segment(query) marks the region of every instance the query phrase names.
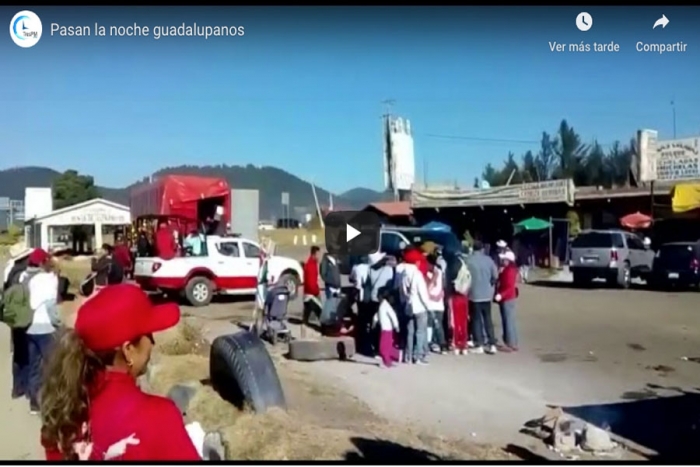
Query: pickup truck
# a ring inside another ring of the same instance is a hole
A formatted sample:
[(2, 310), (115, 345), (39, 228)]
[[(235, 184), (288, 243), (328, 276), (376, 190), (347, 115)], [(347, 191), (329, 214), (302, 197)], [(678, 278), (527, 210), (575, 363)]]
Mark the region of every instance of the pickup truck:
[[(261, 264), (261, 246), (252, 240), (236, 237), (207, 236), (202, 254), (198, 256), (181, 256), (168, 260), (156, 257), (144, 257), (136, 258), (134, 269), (134, 279), (145, 290), (159, 290), (166, 293), (174, 293), (183, 296), (192, 306), (199, 307), (208, 305), (215, 294), (232, 295), (256, 295)], [(303, 271), (301, 263), (291, 258), (274, 255), (268, 258), (268, 273), (267, 282), (284, 284), (294, 297), (298, 288), (303, 282)]]

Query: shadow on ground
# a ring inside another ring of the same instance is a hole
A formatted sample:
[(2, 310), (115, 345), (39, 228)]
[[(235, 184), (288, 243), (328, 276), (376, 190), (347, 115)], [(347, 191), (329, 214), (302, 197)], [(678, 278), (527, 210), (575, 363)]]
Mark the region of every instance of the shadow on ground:
[(428, 451), (413, 448), (385, 440), (355, 437), (350, 440), (356, 447), (358, 452), (347, 452), (344, 459), (349, 462), (362, 462), (383, 463), (390, 459), (392, 463), (419, 463), (434, 462), (446, 460), (435, 454)]
[[(698, 458), (697, 445), (700, 434), (700, 393), (683, 391), (678, 388), (664, 388), (651, 384), (649, 388), (638, 392), (648, 394), (648, 398), (626, 402), (568, 407), (562, 408), (565, 412), (602, 428), (609, 427), (612, 433), (657, 453), (653, 460), (658, 462), (687, 461)], [(655, 392), (648, 389), (659, 389), (680, 393), (676, 395), (664, 396), (657, 396)]]
[[(609, 285), (603, 281), (590, 283), (585, 285), (575, 285), (571, 282), (540, 280), (532, 281), (527, 284), (536, 287), (560, 289), (587, 289), (591, 290), (604, 289), (608, 289), (612, 290), (617, 289), (617, 287)], [(649, 290), (647, 286), (645, 285), (634, 283), (630, 285), (630, 290)]]

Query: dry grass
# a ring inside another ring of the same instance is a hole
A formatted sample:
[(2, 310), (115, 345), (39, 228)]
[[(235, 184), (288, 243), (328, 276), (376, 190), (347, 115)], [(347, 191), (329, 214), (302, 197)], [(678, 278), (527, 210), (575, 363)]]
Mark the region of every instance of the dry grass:
[[(278, 246), (289, 246), (294, 245), (294, 238), (297, 237), (298, 241), (298, 245), (302, 245), (302, 236), (306, 235), (308, 245), (317, 244), (322, 244), (324, 240), (324, 229), (318, 229), (308, 230), (306, 229), (274, 229), (276, 230), (264, 231), (260, 233), (261, 238), (269, 238), (275, 242)], [(316, 241), (312, 242), (312, 236), (316, 235)]]
[(155, 335), (156, 347), (156, 352), (160, 354), (173, 356), (193, 354), (202, 355), (208, 355), (209, 346), (205, 339), (202, 337), (201, 328), (183, 319), (177, 325), (167, 330), (160, 332)]

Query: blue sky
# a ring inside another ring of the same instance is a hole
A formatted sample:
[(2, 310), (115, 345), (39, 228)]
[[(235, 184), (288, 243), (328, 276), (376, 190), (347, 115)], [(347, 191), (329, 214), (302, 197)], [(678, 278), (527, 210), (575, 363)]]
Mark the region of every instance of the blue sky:
[[(588, 140), (627, 142), (639, 128), (656, 128), (663, 139), (673, 137), (672, 99), (676, 99), (677, 137), (700, 135), (700, 17), (695, 8), (650, 8), (586, 7), (594, 19), (594, 28), (583, 34), (573, 24), (579, 8), (534, 7), (519, 9), (503, 7), (426, 8), (274, 7), (216, 8), (35, 8), (43, 23), (43, 39), (32, 49), (19, 48), (7, 37), (0, 41), (0, 53), (11, 71), (0, 74), (0, 99), (7, 111), (0, 116), (0, 168), (27, 165), (47, 166), (60, 170), (71, 168), (93, 175), (100, 185), (123, 186), (164, 166), (186, 164), (248, 164), (277, 166), (338, 192), (358, 186), (382, 189), (381, 100), (395, 98), (395, 112), (413, 121), (418, 176), (427, 165), (429, 183), (458, 181), (469, 185), (488, 161), (498, 165), (510, 150), (519, 155), (529, 149), (536, 150), (542, 130), (553, 132), (564, 117)], [(196, 22), (200, 25), (233, 25), (245, 27), (245, 36), (228, 38), (62, 37), (51, 35), (51, 25), (127, 25), (168, 26)], [(581, 42), (618, 42), (620, 53), (551, 52), (548, 42)], [(635, 42), (687, 42), (687, 52), (662, 54), (635, 52)], [(664, 13), (671, 21), (664, 30), (650, 27)], [(499, 142), (431, 137), (439, 135), (515, 141)], [(2, 16), (9, 22), (17, 10), (1, 7)]]

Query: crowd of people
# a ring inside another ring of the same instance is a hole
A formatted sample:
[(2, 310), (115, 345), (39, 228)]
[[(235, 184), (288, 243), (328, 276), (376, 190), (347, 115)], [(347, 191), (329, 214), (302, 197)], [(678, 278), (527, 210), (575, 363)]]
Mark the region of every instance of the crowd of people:
[[(380, 357), (384, 366), (390, 367), (397, 363), (428, 364), (429, 354), (444, 354), (450, 352), (460, 355), (518, 351), (516, 307), (520, 274), (515, 255), (505, 242), (498, 242), (496, 259), (486, 252), (482, 243), (476, 240), (469, 254), (444, 254), (440, 247), (432, 242), (425, 242), (419, 247), (407, 247), (398, 258), (375, 252), (353, 266), (350, 278), (351, 286), (349, 297), (354, 309), (352, 319), (348, 320), (346, 316), (333, 316), (341, 291), (341, 277), (337, 258), (326, 252), (320, 260), (320, 249), (314, 245), (305, 264), (304, 303), (304, 322), (314, 314), (318, 314), (322, 325), (351, 322), (359, 353)], [(500, 344), (495, 334), (492, 307), (493, 302), (498, 305), (502, 322), (503, 335)], [(319, 277), (324, 284), (325, 302), (321, 300)]]

